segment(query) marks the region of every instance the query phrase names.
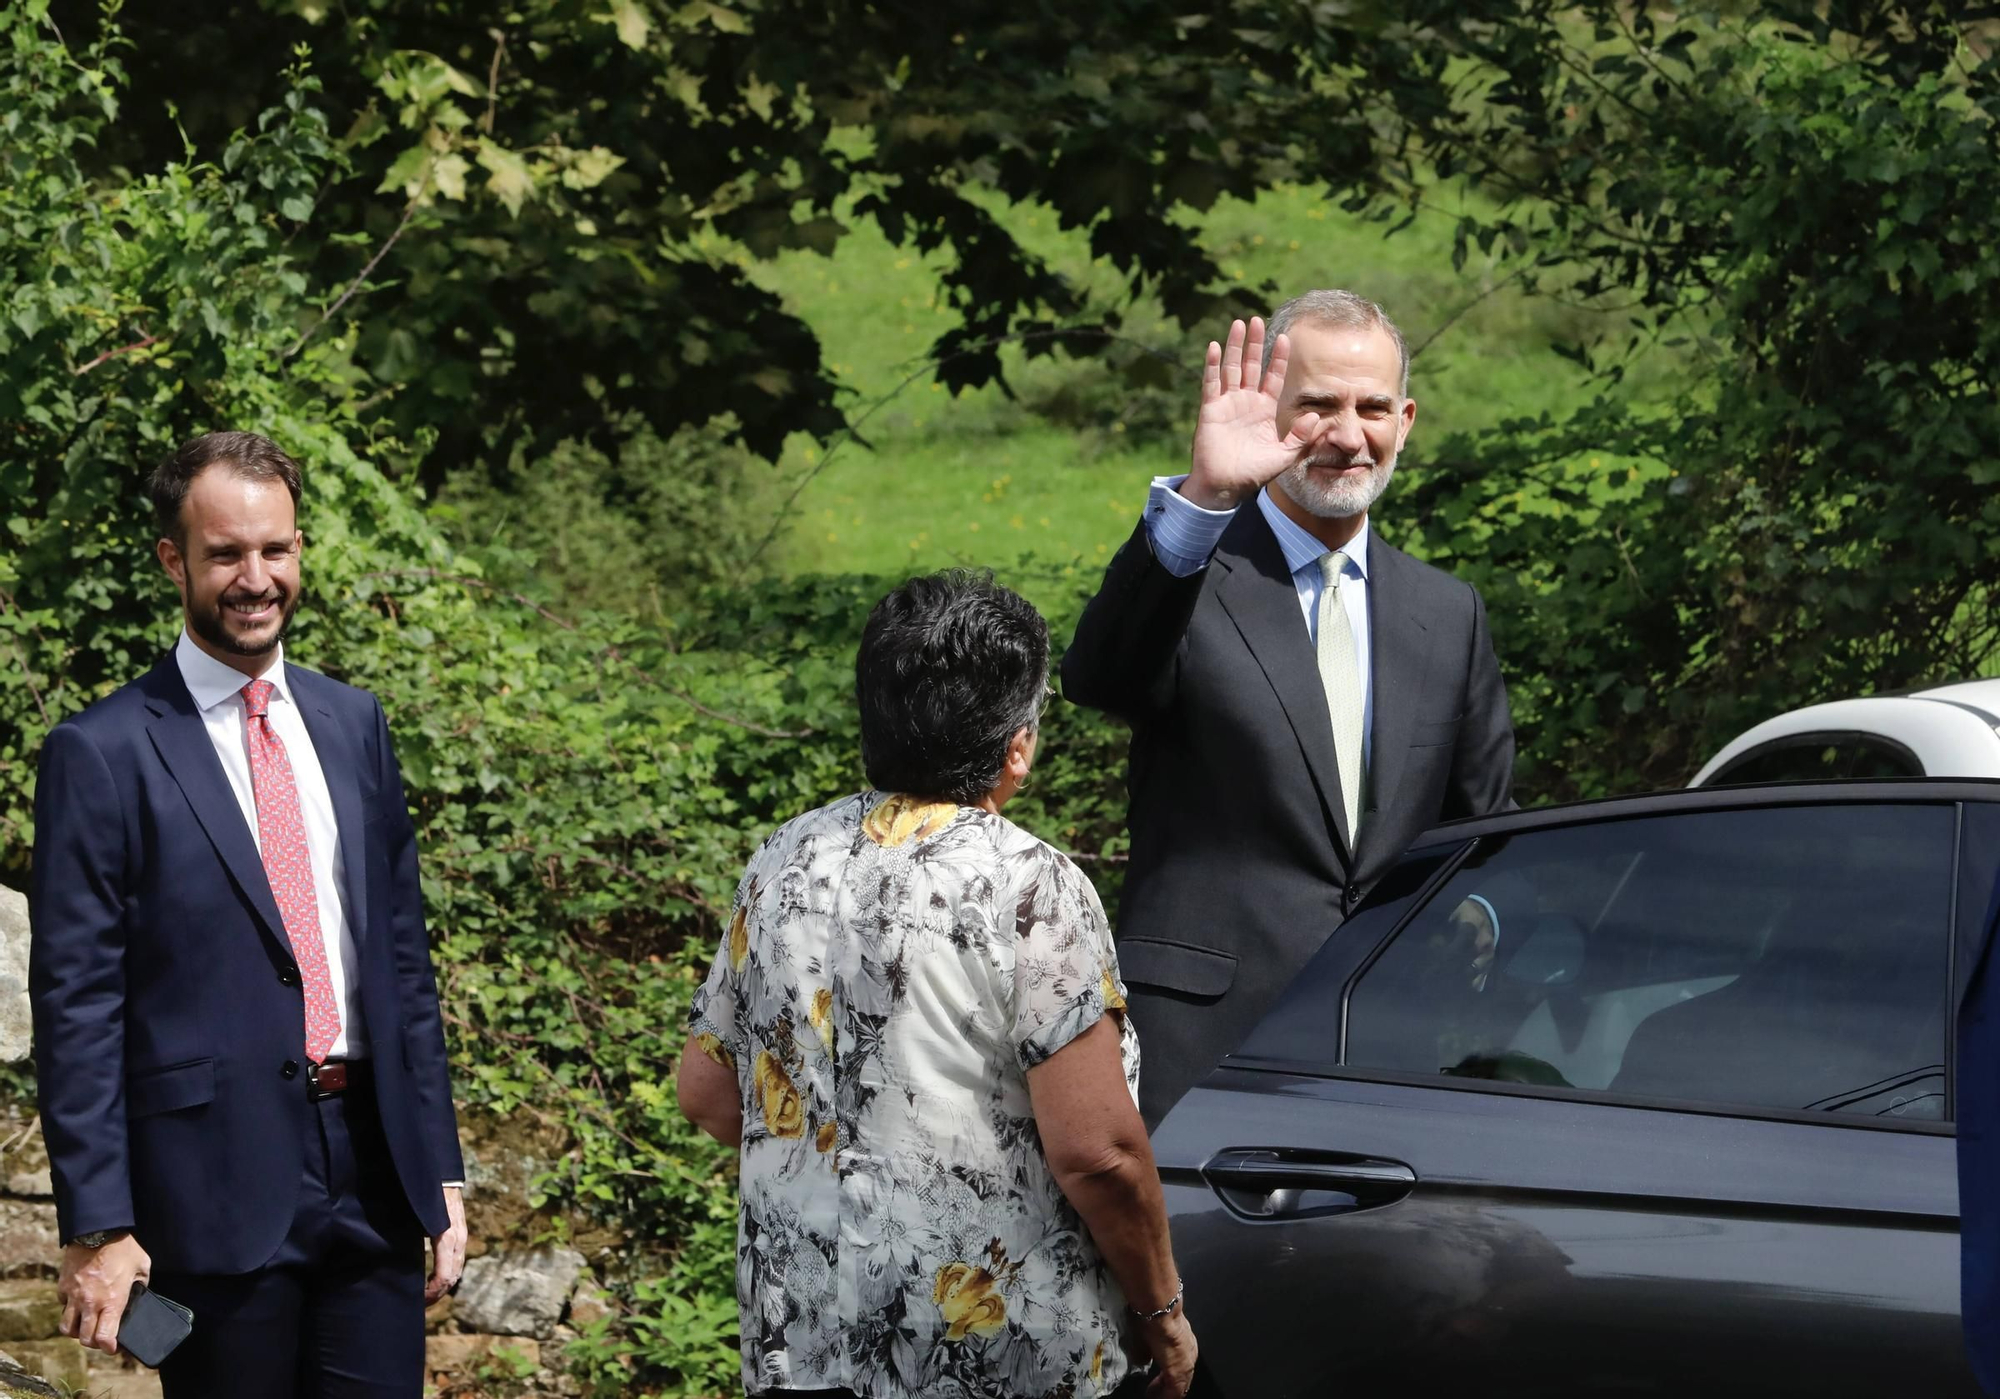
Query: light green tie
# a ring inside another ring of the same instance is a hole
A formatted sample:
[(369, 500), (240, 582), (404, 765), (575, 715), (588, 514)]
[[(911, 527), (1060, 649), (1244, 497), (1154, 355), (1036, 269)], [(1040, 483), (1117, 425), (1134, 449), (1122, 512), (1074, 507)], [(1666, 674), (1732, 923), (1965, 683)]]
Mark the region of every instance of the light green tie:
[(1358, 839), (1362, 789), (1365, 780), (1363, 750), (1364, 703), (1354, 632), (1339, 594), (1346, 557), (1343, 551), (1332, 551), (1319, 560), (1324, 581), (1317, 612), (1317, 662), (1330, 713), (1338, 774), (1351, 848)]

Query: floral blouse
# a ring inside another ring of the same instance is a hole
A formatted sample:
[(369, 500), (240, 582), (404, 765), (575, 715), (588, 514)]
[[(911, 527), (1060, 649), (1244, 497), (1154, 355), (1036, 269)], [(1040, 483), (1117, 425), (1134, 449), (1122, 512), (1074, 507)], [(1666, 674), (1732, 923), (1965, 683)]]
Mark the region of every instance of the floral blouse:
[(1067, 858), (1003, 818), (979, 810), (869, 792), (798, 817), (768, 838), (748, 866), (713, 970), (694, 1000), (689, 1030), (704, 1052), (737, 1072), (744, 1105), (737, 1281), (747, 1390), (847, 1388), (870, 1398), (1027, 1399), (1108, 1395), (1133, 1368), (1119, 1336), (1125, 1298), (1046, 1165), (1024, 1075), (1110, 1011), (1118, 1016), (1125, 1076), (1136, 1100), (1138, 1052), (1105, 916), (1090, 881)]

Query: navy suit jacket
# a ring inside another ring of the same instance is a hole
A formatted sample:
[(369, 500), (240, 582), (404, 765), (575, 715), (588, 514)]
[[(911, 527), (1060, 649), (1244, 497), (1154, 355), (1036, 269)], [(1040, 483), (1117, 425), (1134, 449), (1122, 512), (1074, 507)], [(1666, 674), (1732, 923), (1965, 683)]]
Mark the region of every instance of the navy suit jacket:
[(1996, 887), (1986, 914), (1986, 944), (1960, 1007), (1958, 1045), (1957, 1128), (1961, 1223), (1962, 1311), (1969, 1357), (1978, 1380), (1989, 1394), (2000, 1396), (2000, 950), (2000, 887)]
[[(49, 1153), (62, 1237), (130, 1226), (159, 1269), (216, 1274), (247, 1273), (271, 1259), (294, 1220), (315, 1113), (305, 1089), (303, 997), (298, 972), (256, 845), (171, 652), (154, 670), (52, 730), (42, 748), (35, 808), (30, 981), (42, 1126)], [(382, 1121), (396, 1173), (416, 1217), (432, 1236), (446, 1229), (441, 1183), (464, 1175), (419, 885), (415, 835), (382, 708), (370, 694), (291, 665), (286, 672), (327, 781), (339, 829), (359, 988)]]

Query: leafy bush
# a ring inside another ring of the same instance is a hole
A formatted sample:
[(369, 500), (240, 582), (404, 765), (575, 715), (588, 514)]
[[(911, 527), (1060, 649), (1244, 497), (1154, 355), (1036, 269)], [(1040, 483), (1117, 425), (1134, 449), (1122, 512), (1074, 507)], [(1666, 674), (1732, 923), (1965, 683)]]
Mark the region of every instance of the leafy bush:
[(1804, 703), (1982, 674), (2000, 661), (2000, 399), (2000, 328), (1990, 311), (2000, 290), (2000, 219), (1987, 192), (2000, 165), (2000, 69), (1983, 8), (1768, 4), (1652, 10), (1592, 1), (1553, 9), (1494, 0), (1450, 32), (1471, 79), (1450, 105), (1406, 113), (1413, 142), (1505, 203), (1463, 217), (1460, 244), (1514, 249), (1518, 274), (1556, 294), (1617, 301), (1630, 312), (1633, 340), (1685, 346), (1698, 372), (1683, 392), (1644, 412), (1617, 393), (1618, 347), (1569, 347), (1605, 372), (1605, 396), (1570, 419), (1519, 422), (1431, 453), (1401, 509), (1417, 522), (1416, 548), (1483, 587), (1514, 689), (1525, 795), (1556, 798), (1684, 783), (1702, 756), (1752, 722)]
[(775, 468), (735, 442), (733, 422), (722, 419), (697, 427), (684, 427), (665, 441), (640, 428), (611, 452), (570, 441), (499, 476), (480, 466), (453, 473), (432, 513), (453, 538), (488, 555), (495, 578), (567, 612), (603, 612), (632, 616), (654, 627), (669, 627), (703, 587), (742, 579), (754, 561), (757, 542), (780, 501)]

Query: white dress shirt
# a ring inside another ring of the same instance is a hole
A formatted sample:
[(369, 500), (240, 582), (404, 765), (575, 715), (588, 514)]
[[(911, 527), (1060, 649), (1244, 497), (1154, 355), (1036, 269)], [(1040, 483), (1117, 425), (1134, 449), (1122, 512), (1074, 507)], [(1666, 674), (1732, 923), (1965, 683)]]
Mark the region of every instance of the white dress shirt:
[[(280, 645), (259, 678), (273, 685), (267, 720), (286, 750), (300, 804), (319, 911), (320, 930), (335, 1002), (341, 1011), (341, 1030), (329, 1052), (329, 1058), (366, 1058), (366, 1033), (354, 970), (358, 963), (346, 902), (343, 855), (336, 818), (325, 776), (298, 706), (289, 688)], [(180, 672), (201, 714), (209, 737), (253, 839), (262, 848), (247, 742), (247, 712), (241, 692), (249, 682), (244, 674), (204, 653), (184, 631), (175, 653)]]
[[(1156, 559), (1175, 577), (1185, 577), (1206, 567), (1235, 510), (1208, 511), (1177, 492), (1186, 475), (1155, 477), (1143, 518)], [(1342, 550), (1345, 555), (1339, 598), (1345, 609), (1356, 644), (1358, 672), (1363, 696), (1363, 762), (1372, 762), (1372, 652), (1368, 598), (1368, 554), (1370, 527), (1365, 518), (1361, 528)], [(1319, 562), (1331, 550), (1277, 507), (1266, 487), (1255, 501), (1275, 534), (1296, 589), (1309, 641), (1316, 646), (1318, 605), (1324, 582)]]

